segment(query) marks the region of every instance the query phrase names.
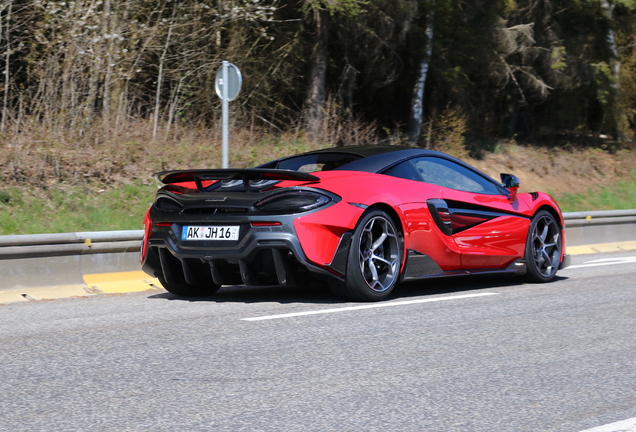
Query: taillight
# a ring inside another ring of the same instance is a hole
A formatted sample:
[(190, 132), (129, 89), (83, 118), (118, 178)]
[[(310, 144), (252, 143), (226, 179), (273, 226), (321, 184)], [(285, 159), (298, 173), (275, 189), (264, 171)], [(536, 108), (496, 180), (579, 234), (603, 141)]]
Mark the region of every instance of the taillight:
[(294, 191), (275, 194), (264, 199), (254, 206), (264, 212), (281, 214), (288, 213), (296, 213), (303, 212), (315, 209), (327, 204), (333, 200), (329, 197), (319, 193), (308, 191)]

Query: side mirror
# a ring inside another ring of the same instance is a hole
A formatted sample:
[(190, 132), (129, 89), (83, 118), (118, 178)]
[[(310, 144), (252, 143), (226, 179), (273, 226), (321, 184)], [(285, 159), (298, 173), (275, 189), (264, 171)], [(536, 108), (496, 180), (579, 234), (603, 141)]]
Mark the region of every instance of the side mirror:
[(516, 199), (516, 196), (520, 183), (519, 179), (515, 176), (511, 174), (501, 173), (500, 176), (502, 182), (502, 186), (507, 189), (510, 193), (509, 201), (512, 202)]

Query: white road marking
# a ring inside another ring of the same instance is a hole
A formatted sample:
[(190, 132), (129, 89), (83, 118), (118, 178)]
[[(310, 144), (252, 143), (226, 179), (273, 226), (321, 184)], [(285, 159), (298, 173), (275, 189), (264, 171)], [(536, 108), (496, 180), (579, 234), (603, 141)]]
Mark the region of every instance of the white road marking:
[(440, 297), (416, 300), (366, 304), (362, 305), (338, 308), (300, 312), (266, 316), (248, 318), (244, 318), (241, 320), (250, 321), (258, 321), (302, 316), (334, 313), (367, 309), (388, 307), (409, 305), (440, 301), (461, 299), (485, 296), (499, 294), (492, 292), (488, 292), (484, 293), (459, 295), (446, 297)]
[(636, 432), (636, 418), (633, 418), (625, 420), (605, 425), (596, 427), (582, 431), (580, 432)]
[(610, 258), (600, 259), (586, 262), (580, 265), (573, 265), (566, 268), (568, 269), (581, 268), (601, 266), (616, 265), (621, 264), (636, 263), (636, 256), (634, 257)]

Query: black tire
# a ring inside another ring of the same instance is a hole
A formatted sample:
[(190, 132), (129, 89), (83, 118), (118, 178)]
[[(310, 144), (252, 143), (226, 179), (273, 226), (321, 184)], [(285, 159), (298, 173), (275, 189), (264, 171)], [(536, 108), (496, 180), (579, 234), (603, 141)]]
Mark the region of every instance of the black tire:
[(399, 279), (399, 274), (403, 259), (402, 241), (400, 233), (392, 219), (382, 210), (372, 210), (362, 216), (357, 225), (352, 238), (347, 260), (346, 281), (330, 280), (329, 284), (332, 291), (338, 296), (346, 300), (357, 301), (378, 301), (386, 298), (397, 284)]
[(158, 277), (158, 278), (162, 286), (169, 292), (178, 296), (187, 297), (201, 297), (213, 295), (221, 286), (216, 284), (204, 285), (195, 285), (184, 283), (170, 283), (166, 282), (162, 275)]
[(542, 210), (533, 217), (529, 230), (525, 253), (527, 269), (526, 277), (528, 281), (542, 283), (549, 282), (554, 278), (559, 267), (562, 250), (562, 244), (561, 227), (553, 215), (549, 211)]

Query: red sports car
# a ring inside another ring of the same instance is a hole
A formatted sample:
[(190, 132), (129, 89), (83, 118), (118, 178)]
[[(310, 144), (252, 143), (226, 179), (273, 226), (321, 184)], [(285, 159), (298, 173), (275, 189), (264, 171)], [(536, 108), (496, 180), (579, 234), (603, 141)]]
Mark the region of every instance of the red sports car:
[(511, 174), (501, 174), (502, 184), (460, 160), (439, 152), (405, 147), (373, 145), (323, 149), (276, 160), (252, 169), (213, 169), (170, 171), (155, 174), (163, 184), (146, 216), (141, 259), (143, 271), (159, 279), (169, 292), (182, 296), (212, 295), (223, 284), (302, 286), (313, 280), (325, 281), (338, 296), (353, 301), (375, 301), (385, 299), (401, 280), (489, 273), (512, 273), (526, 276), (532, 282), (547, 282), (553, 279), (557, 271), (570, 265), (570, 257), (565, 254), (564, 220), (557, 204), (550, 196), (540, 192), (518, 193), (519, 180)]

